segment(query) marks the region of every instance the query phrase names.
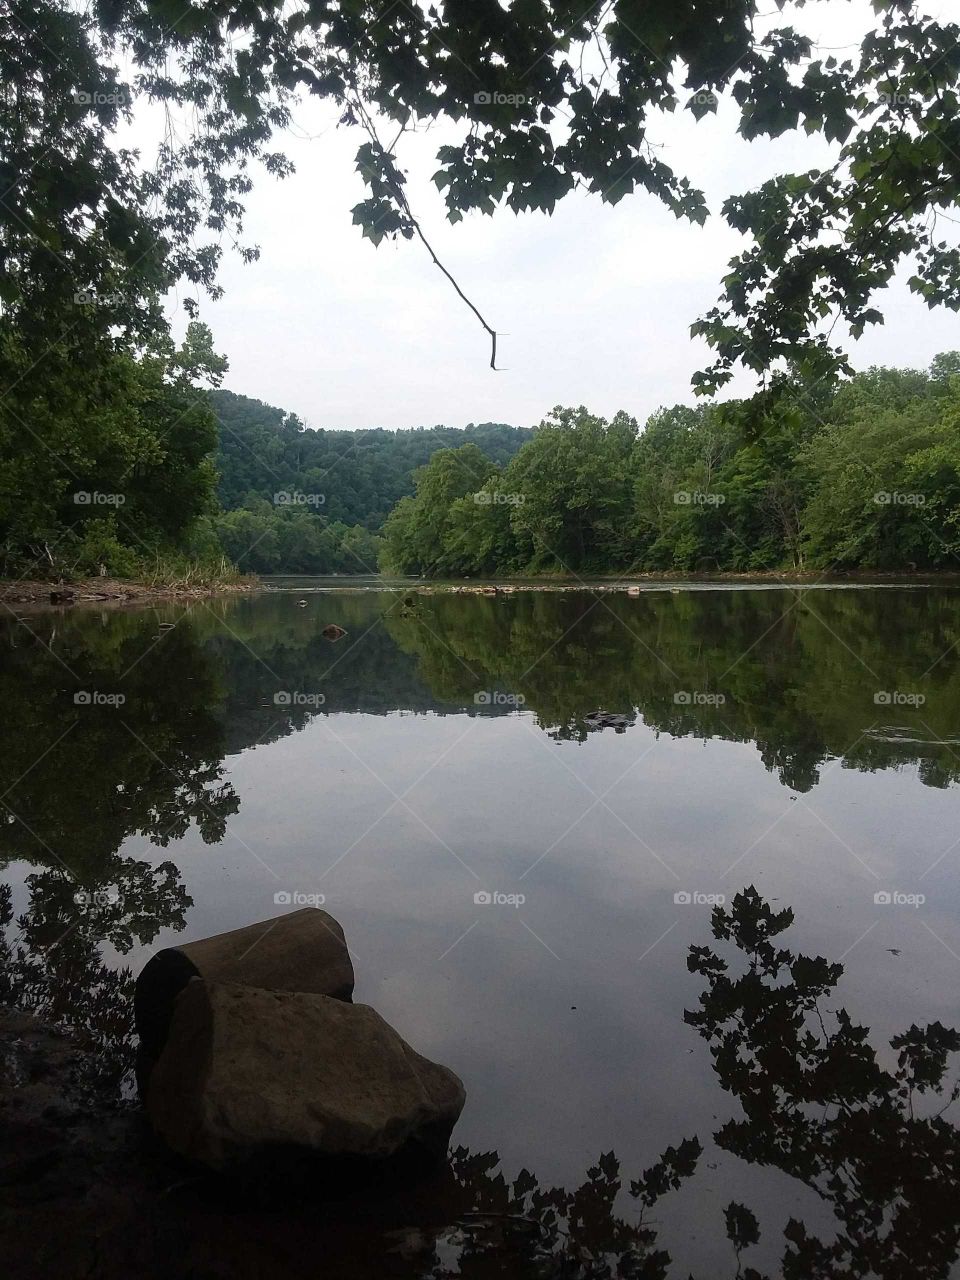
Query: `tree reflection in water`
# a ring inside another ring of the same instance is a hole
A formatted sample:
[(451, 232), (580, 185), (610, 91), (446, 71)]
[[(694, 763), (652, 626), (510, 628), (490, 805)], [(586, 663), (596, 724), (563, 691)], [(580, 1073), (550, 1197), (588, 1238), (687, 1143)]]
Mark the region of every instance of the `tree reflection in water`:
[[(774, 594), (665, 597), (593, 609), (587, 598), (424, 599), (415, 617), (391, 614), (325, 678), (331, 659), (312, 619), (280, 599), (231, 605), (229, 636), (214, 616), (181, 621), (156, 644), (156, 621), (139, 614), (77, 614), (58, 632), (52, 621), (3, 635), (0, 860), (33, 864), (16, 921), (9, 887), (0, 891), (0, 997), (77, 1030), (85, 1044), (74, 1087), (117, 1102), (132, 1065), (131, 973), (104, 956), (151, 944), (163, 927), (182, 929), (190, 901), (175, 863), (150, 864), (118, 852), (132, 834), (163, 848), (194, 824), (208, 843), (220, 841), (239, 801), (223, 775), (224, 752), (297, 731), (311, 718), (307, 711), (277, 712), (273, 690), (326, 688), (326, 713), (357, 709), (376, 715), (395, 707), (477, 714), (476, 687), (519, 692), (543, 729), (559, 738), (585, 738), (584, 716), (598, 706), (637, 709), (648, 727), (675, 735), (755, 741), (766, 765), (799, 791), (815, 787), (822, 760), (838, 756), (854, 769), (877, 770), (915, 762), (925, 783), (942, 788), (958, 776), (950, 736), (960, 705), (951, 666), (933, 661), (951, 646), (959, 613), (955, 597), (902, 593), (891, 610), (884, 599), (850, 592), (817, 598), (828, 627), (799, 605), (786, 613)], [(751, 1206), (732, 1201), (716, 1214), (713, 1275), (756, 1277), (753, 1250), (788, 1280), (870, 1276), (923, 1280), (949, 1276), (960, 1242), (960, 1138), (951, 1118), (960, 1036), (939, 1024), (909, 1028), (878, 1053), (866, 1029), (830, 1003), (843, 967), (780, 946), (794, 914), (773, 909), (750, 887), (713, 914), (714, 945), (691, 947), (688, 963), (705, 987), (687, 1022), (708, 1044), (717, 1081), (738, 1108), (711, 1138), (722, 1150), (756, 1168), (776, 1171), (818, 1197), (835, 1226), (792, 1220), (771, 1254), (771, 1229)], [(215, 1243), (218, 1259), (239, 1274), (312, 1275), (320, 1247), (334, 1274), (419, 1276), (666, 1277), (682, 1245), (667, 1222), (666, 1201), (675, 1192), (696, 1194), (702, 1137), (680, 1135), (652, 1168), (638, 1175), (606, 1152), (573, 1191), (545, 1185), (527, 1170), (508, 1181), (496, 1154), (455, 1149), (447, 1168), (410, 1198), (327, 1208), (321, 1220), (310, 1201), (285, 1215), (233, 1214)], [(872, 733), (875, 687), (906, 688), (918, 654), (931, 666), (923, 734)], [(171, 1238), (189, 1260), (214, 1228), (191, 1217), (188, 1203), (150, 1201), (171, 1219)], [(337, 603), (336, 619), (358, 636), (386, 604), (358, 597)], [(677, 703), (676, 688), (709, 689), (728, 668), (725, 707)], [(860, 645), (877, 677), (854, 668), (839, 682), (834, 632), (845, 652)], [(74, 703), (75, 691), (124, 689), (124, 710)], [(549, 645), (551, 663), (534, 661)]]
[[(97, 1046), (78, 1074), (78, 1082), (115, 1091), (128, 1072), (132, 1049), (132, 972), (103, 962), (104, 944), (122, 957), (138, 946), (150, 945), (163, 928), (184, 929), (186, 909), (193, 903), (172, 860), (155, 865), (119, 854), (120, 847), (133, 835), (164, 849), (195, 824), (205, 844), (219, 842), (240, 801), (223, 775), (223, 726), (214, 711), (221, 695), (215, 673), (193, 629), (183, 625), (166, 633), (162, 644), (156, 643), (157, 619), (145, 613), (79, 611), (60, 632), (57, 620), (44, 614), (28, 627), (7, 627), (0, 634), (5, 646), (0, 674), (0, 700), (5, 709), (0, 756), (0, 866), (16, 860), (40, 867), (24, 878), (29, 902), (0, 948), (0, 999), (71, 1027)], [(0, 921), (8, 927), (14, 918), (10, 889), (0, 888)], [(123, 690), (120, 706), (92, 697)]]
[[(795, 1218), (786, 1225), (778, 1274), (793, 1280), (878, 1276), (890, 1280), (947, 1278), (960, 1243), (960, 1133), (946, 1114), (960, 1087), (948, 1081), (960, 1035), (938, 1023), (911, 1027), (890, 1041), (896, 1065), (886, 1070), (869, 1041), (869, 1030), (827, 1003), (843, 971), (841, 964), (796, 953), (777, 943), (794, 918), (791, 909), (774, 911), (751, 886), (712, 913), (715, 947), (691, 946), (687, 966), (706, 982), (698, 1007), (684, 1018), (709, 1044), (717, 1081), (742, 1110), (712, 1136), (720, 1148), (751, 1164), (778, 1170), (812, 1190), (833, 1213), (836, 1225), (826, 1238)], [(604, 1153), (575, 1190), (546, 1186), (525, 1169), (510, 1183), (499, 1169), (499, 1155), (458, 1148), (412, 1210), (394, 1197), (382, 1213), (368, 1204), (363, 1234), (369, 1249), (372, 1226), (394, 1273), (440, 1280), (457, 1276), (616, 1277), (658, 1280), (671, 1274), (671, 1240), (651, 1213), (666, 1196), (694, 1178), (703, 1147), (690, 1136), (665, 1151), (653, 1167), (628, 1180), (614, 1152)], [(48, 870), (31, 877), (29, 910), (18, 921), (19, 934), (0, 953), (3, 996), (81, 1026), (95, 1067), (86, 1077), (115, 1088), (130, 1062), (130, 975), (104, 966), (97, 945), (105, 939), (122, 952), (148, 919), (175, 918), (187, 900), (169, 863), (145, 875), (141, 864), (117, 869), (144, 918), (130, 912), (76, 913), (69, 883)], [(750, 1207), (731, 1200), (716, 1225), (718, 1234), (727, 1234), (728, 1263), (718, 1262), (713, 1274), (766, 1280), (748, 1261), (763, 1227)], [(256, 1228), (256, 1241), (236, 1244), (254, 1249), (288, 1223)], [(11, 918), (8, 889), (0, 900), (5, 925)], [(356, 1208), (346, 1208), (344, 1217), (356, 1226)], [(350, 1231), (339, 1240), (349, 1257)], [(276, 1254), (277, 1275), (288, 1265)], [(301, 1274), (291, 1258), (288, 1274)]]
[[(891, 1280), (950, 1276), (960, 1236), (960, 1133), (945, 1114), (960, 1088), (945, 1081), (960, 1035), (937, 1022), (922, 1028), (915, 1025), (891, 1040), (897, 1067), (884, 1070), (868, 1040), (869, 1028), (857, 1025), (844, 1009), (825, 1006), (843, 971), (842, 965), (781, 948), (773, 941), (794, 922), (792, 910), (773, 911), (752, 886), (713, 912), (713, 934), (721, 948), (691, 947), (687, 966), (707, 982), (698, 1008), (684, 1017), (710, 1045), (717, 1081), (739, 1102), (744, 1118), (729, 1120), (712, 1136), (720, 1148), (752, 1164), (777, 1169), (813, 1190), (833, 1212), (836, 1228), (826, 1240), (792, 1217), (786, 1226), (777, 1275), (796, 1280), (876, 1276)], [(454, 1151), (451, 1168), (478, 1207), (477, 1223), (464, 1219), (443, 1239), (458, 1252), (456, 1271), (431, 1243), (430, 1277), (500, 1274), (480, 1266), (484, 1256), (512, 1254), (504, 1275), (662, 1278), (671, 1273), (670, 1243), (653, 1227), (620, 1218), (615, 1209), (624, 1189), (645, 1211), (694, 1174), (702, 1146), (695, 1137), (664, 1153), (659, 1163), (625, 1188), (615, 1154), (606, 1153), (575, 1192), (543, 1187), (525, 1170), (511, 1186), (496, 1172), (497, 1156)], [(750, 1207), (731, 1200), (716, 1227), (727, 1234), (731, 1263), (713, 1274), (767, 1280), (749, 1261), (749, 1249), (761, 1239), (761, 1224)]]
[[(952, 1055), (960, 1049), (960, 1034), (936, 1022), (924, 1027), (912, 1026), (889, 1042), (897, 1057), (894, 1070), (883, 1069), (868, 1039), (870, 1029), (854, 1022), (844, 1008), (828, 1011), (822, 1007), (843, 973), (842, 965), (780, 949), (773, 941), (794, 922), (790, 908), (775, 913), (751, 886), (735, 897), (730, 910), (713, 910), (713, 937), (736, 948), (737, 977), (725, 956), (706, 947), (691, 947), (687, 966), (707, 981), (699, 1009), (684, 1016), (709, 1043), (718, 1082), (739, 1101), (745, 1118), (728, 1121), (714, 1137), (721, 1148), (751, 1163), (777, 1168), (811, 1188), (833, 1211), (840, 1230), (835, 1240), (825, 1243), (794, 1219), (787, 1226), (782, 1268), (784, 1276), (838, 1276), (930, 1277), (948, 1274), (960, 1237), (960, 1133), (944, 1114), (960, 1091), (957, 1081), (946, 1083)], [(740, 1230), (748, 1240), (759, 1233), (754, 1216), (742, 1209)]]

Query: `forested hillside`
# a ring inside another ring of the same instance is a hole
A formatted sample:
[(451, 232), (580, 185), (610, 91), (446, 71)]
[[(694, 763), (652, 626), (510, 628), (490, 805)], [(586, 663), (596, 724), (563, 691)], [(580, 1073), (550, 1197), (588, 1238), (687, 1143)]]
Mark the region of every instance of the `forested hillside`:
[(249, 397), (218, 389), (210, 397), (221, 426), (217, 464), (221, 505), (226, 511), (241, 506), (252, 493), (272, 502), (275, 492), (284, 491), (323, 496), (323, 512), (328, 518), (377, 530), (399, 498), (413, 490), (412, 471), (425, 464), (437, 449), (473, 443), (493, 462), (504, 466), (532, 434), (532, 428), (518, 428), (499, 423), (471, 424), (462, 429), (440, 426), (405, 429), (324, 430), (307, 428), (297, 415)]
[(496, 423), (471, 424), (463, 429), (441, 426), (400, 430), (310, 430), (296, 415), (252, 398), (219, 389), (209, 396), (220, 423), (217, 465), (222, 512), (216, 520), (218, 538), (229, 558), (243, 570), (261, 573), (359, 573), (376, 571), (380, 540), (377, 534), (385, 518), (401, 497), (413, 492), (413, 473), (439, 450), (471, 443), (489, 465), (506, 465), (533, 431)]

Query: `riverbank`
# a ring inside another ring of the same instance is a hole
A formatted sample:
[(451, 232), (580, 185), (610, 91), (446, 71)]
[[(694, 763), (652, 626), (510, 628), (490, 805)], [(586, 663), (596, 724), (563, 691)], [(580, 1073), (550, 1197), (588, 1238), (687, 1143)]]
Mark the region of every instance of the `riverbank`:
[(66, 607), (76, 604), (141, 604), (156, 601), (186, 600), (256, 591), (261, 588), (259, 580), (251, 575), (234, 579), (180, 580), (157, 583), (102, 577), (78, 579), (66, 582), (55, 582), (39, 580), (0, 581), (0, 604), (39, 607)]
[(461, 579), (402, 578), (389, 575), (279, 575), (265, 578), (249, 575), (232, 578), (151, 582), (100, 577), (58, 582), (46, 580), (0, 580), (0, 607), (22, 606), (31, 609), (56, 609), (79, 605), (117, 606), (193, 600), (263, 591), (417, 591), (425, 594), (442, 593), (507, 594), (521, 591), (560, 592), (578, 591), (630, 592), (632, 588), (686, 588), (697, 585), (787, 586), (822, 585), (960, 585), (960, 573), (855, 571), (829, 574), (818, 571), (786, 570), (768, 571), (699, 573), (683, 571), (652, 571), (628, 574), (583, 574), (497, 575), (489, 578)]
[(682, 571), (652, 571), (627, 574), (573, 574), (505, 575), (460, 579), (402, 577), (391, 575), (267, 575), (259, 580), (260, 589), (269, 592), (337, 593), (386, 592), (423, 595), (456, 593), (496, 595), (526, 592), (557, 593), (583, 592), (637, 594), (646, 592), (749, 588), (770, 589), (889, 587), (960, 586), (960, 573), (888, 571), (858, 571), (827, 573), (820, 571), (785, 570), (769, 571), (699, 573)]

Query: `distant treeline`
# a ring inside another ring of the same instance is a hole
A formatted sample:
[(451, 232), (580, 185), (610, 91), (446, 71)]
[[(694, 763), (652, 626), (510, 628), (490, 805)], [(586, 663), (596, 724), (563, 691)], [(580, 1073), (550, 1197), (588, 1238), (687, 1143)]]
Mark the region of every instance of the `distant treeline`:
[[(198, 368), (218, 377), (224, 368), (204, 327), (194, 324), (183, 347), (160, 358), (114, 359), (115, 387), (102, 384), (100, 409), (64, 399), (74, 420), (89, 424), (84, 454), (40, 451), (15, 432), (0, 482), (0, 573), (177, 577), (227, 574), (230, 564), (253, 573), (397, 573), (427, 576), (566, 572), (579, 573), (762, 571), (779, 569), (960, 570), (960, 353), (940, 354), (927, 371), (873, 368), (838, 386), (784, 378), (753, 399), (659, 409), (642, 427), (623, 411), (607, 421), (583, 409), (558, 408), (536, 429), (494, 423), (406, 430), (329, 431), (308, 429), (294, 414), (221, 390), (198, 396), (193, 384)], [(117, 431), (136, 420), (137, 450), (122, 449)]]
[(209, 396), (220, 423), (220, 442), (216, 459), (222, 512), (216, 520), (217, 533), (227, 555), (242, 569), (255, 572), (354, 573), (376, 572), (380, 541), (376, 534), (399, 499), (413, 491), (413, 474), (439, 450), (466, 443), (474, 444), (492, 464), (505, 465), (534, 431), (496, 423), (471, 424), (462, 429), (439, 426), (406, 430), (316, 430), (307, 428), (295, 414), (228, 391), (215, 391)]
[(414, 494), (401, 499), (385, 523), (381, 564), (386, 571), (430, 576), (569, 571), (754, 571), (784, 569), (960, 570), (960, 353), (937, 356), (928, 372), (874, 367), (836, 388), (781, 380), (760, 400), (664, 409), (652, 415), (643, 430), (623, 411), (609, 422), (580, 409), (557, 408), (504, 467), (471, 443), (438, 452), (416, 473)]

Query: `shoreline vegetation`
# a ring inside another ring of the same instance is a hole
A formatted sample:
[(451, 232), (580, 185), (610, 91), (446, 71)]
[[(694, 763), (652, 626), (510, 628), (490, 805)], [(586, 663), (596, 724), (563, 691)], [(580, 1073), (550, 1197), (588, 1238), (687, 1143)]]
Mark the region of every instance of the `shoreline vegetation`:
[[(733, 401), (659, 409), (643, 424), (621, 410), (609, 422), (581, 408), (557, 408), (533, 429), (495, 423), (394, 432), (313, 430), (281, 409), (225, 392), (203, 396), (184, 371), (222, 368), (208, 331), (194, 324), (171, 367), (181, 372), (169, 382), (150, 363), (131, 374), (153, 406), (147, 427), (161, 453), (175, 432), (188, 431), (182, 449), (152, 471), (99, 463), (76, 478), (60, 477), (51, 506), (23, 508), (0, 540), (0, 580), (95, 581), (81, 594), (94, 599), (131, 597), (95, 579), (146, 585), (139, 595), (210, 593), (241, 575), (335, 576), (386, 574), (415, 580), (623, 579), (772, 577), (790, 581), (830, 574), (939, 574), (960, 571), (960, 352), (940, 353), (925, 370), (871, 368), (836, 386), (809, 387), (797, 376), (759, 402)], [(1, 595), (21, 602), (44, 598), (44, 586)]]
[(713, 574), (956, 571), (960, 558), (960, 352), (937, 355), (927, 371), (875, 367), (834, 388), (791, 383), (759, 406), (737, 401), (660, 409), (643, 425), (623, 411), (608, 421), (581, 408), (555, 408), (502, 469), (487, 460), (473, 444), (438, 452), (413, 477), (414, 493), (399, 500), (383, 525), (380, 568), (435, 579), (565, 571), (585, 578), (596, 572)]
[[(700, 573), (681, 570), (579, 575), (557, 573), (530, 575), (496, 575), (486, 578), (443, 581), (369, 574), (339, 575), (336, 584), (323, 575), (314, 575), (323, 582), (315, 588), (297, 582), (282, 586), (255, 575), (163, 581), (90, 577), (58, 581), (33, 579), (0, 581), (0, 604), (58, 608), (80, 605), (134, 605), (215, 597), (221, 595), (290, 592), (305, 589), (320, 593), (380, 590), (424, 594), (454, 593), (471, 594), (511, 594), (526, 591), (630, 591), (631, 587), (649, 584), (686, 585), (734, 583), (766, 585), (875, 584), (918, 586), (960, 584), (960, 571), (871, 571), (824, 572), (787, 569)], [(307, 578), (312, 575), (276, 575)]]

